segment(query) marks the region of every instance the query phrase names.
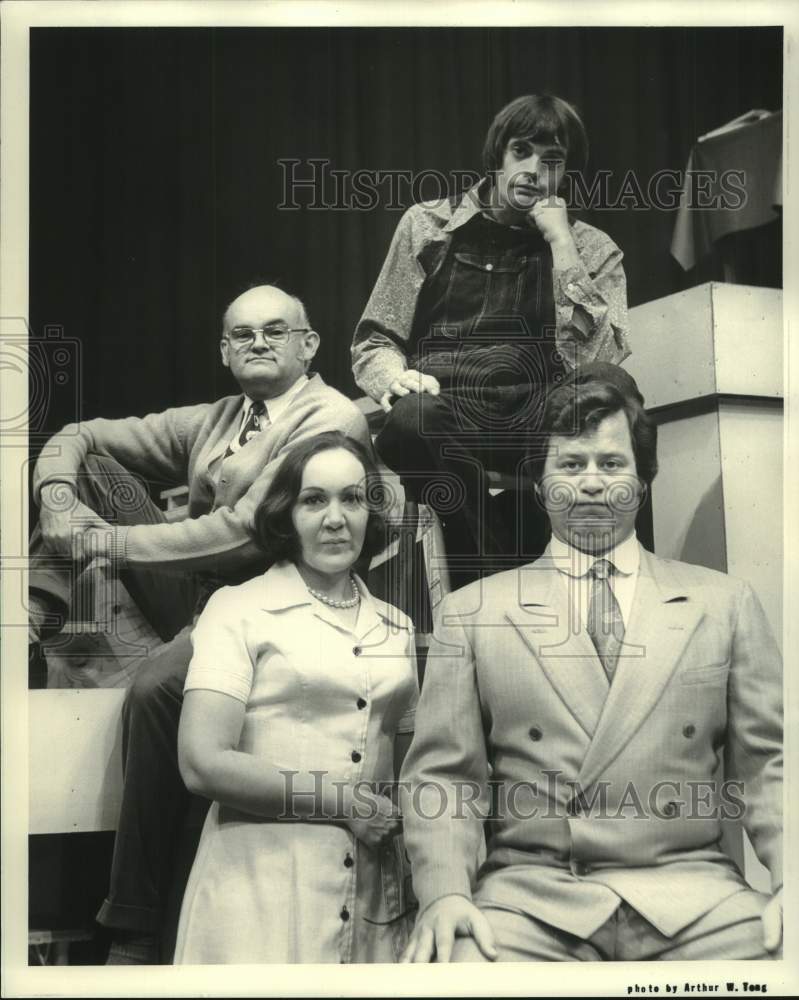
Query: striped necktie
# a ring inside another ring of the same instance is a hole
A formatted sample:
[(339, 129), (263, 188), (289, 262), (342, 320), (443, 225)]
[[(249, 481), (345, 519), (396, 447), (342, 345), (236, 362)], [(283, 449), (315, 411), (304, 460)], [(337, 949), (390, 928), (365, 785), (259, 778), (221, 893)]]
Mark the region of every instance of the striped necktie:
[(613, 563), (605, 559), (597, 559), (587, 573), (592, 581), (589, 600), (587, 629), (608, 678), (612, 682), (624, 636), (624, 624), (620, 608), (608, 579), (616, 572)]

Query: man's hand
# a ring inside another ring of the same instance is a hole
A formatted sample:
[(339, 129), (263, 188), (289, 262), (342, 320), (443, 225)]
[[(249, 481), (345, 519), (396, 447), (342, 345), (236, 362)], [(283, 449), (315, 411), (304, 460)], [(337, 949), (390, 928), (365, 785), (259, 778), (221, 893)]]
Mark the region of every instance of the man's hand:
[(450, 962), (455, 937), (472, 937), (482, 953), (489, 961), (498, 958), (493, 933), (487, 919), (473, 903), (463, 896), (451, 894), (434, 901), (418, 918), (409, 942), (400, 960), (404, 963)]
[(437, 379), (433, 376), (425, 374), (413, 369), (408, 369), (392, 382), (387, 392), (381, 397), (380, 405), (388, 413), (391, 408), (390, 400), (392, 396), (402, 397), (407, 395), (411, 392), (422, 393), (427, 392), (434, 396), (440, 393), (440, 385)]
[(527, 214), (528, 222), (539, 230), (546, 241), (551, 244), (556, 243), (561, 243), (572, 240), (569, 225), (565, 199), (555, 196), (538, 200)]
[(89, 541), (89, 547), (97, 548), (99, 539), (86, 539), (87, 532), (100, 534), (111, 530), (111, 526), (93, 511), (77, 499), (71, 486), (66, 483), (59, 482), (46, 484), (42, 487), (40, 495), (40, 515), (39, 524), (43, 540), (47, 548), (54, 553), (83, 559), (88, 553), (85, 542)]
[(764, 946), (769, 953), (776, 953), (777, 957), (781, 956), (782, 947), (783, 907), (782, 903), (783, 891), (781, 887), (770, 899), (763, 912), (761, 918), (763, 929)]
[(351, 806), (351, 815), (346, 821), (346, 825), (357, 838), (371, 848), (378, 848), (400, 832), (401, 819), (396, 806), (388, 797), (375, 794), (368, 790), (362, 788), (357, 792), (363, 804), (355, 803)]

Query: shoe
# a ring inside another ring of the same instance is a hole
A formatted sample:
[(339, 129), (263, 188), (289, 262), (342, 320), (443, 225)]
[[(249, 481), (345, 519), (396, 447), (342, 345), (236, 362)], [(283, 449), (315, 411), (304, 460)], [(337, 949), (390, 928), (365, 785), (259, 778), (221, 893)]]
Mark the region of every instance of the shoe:
[(28, 596), (29, 643), (47, 640), (57, 635), (63, 628), (67, 620), (68, 610), (66, 603), (51, 594), (31, 588)]

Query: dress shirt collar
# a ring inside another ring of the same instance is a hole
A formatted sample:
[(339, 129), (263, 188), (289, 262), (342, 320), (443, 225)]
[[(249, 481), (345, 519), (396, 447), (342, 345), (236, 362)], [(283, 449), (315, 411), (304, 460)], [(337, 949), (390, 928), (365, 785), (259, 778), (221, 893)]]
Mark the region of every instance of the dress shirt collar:
[[(266, 611), (281, 611), (301, 605), (313, 605), (317, 603), (311, 595), (295, 564), (287, 560), (273, 564), (265, 573), (263, 579), (264, 585), (262, 594), (261, 605)], [(411, 621), (403, 612), (371, 595), (364, 582), (357, 574), (352, 573), (361, 596), (362, 605), (356, 628), (360, 632), (370, 617), (374, 622), (378, 618), (393, 626), (411, 631), (412, 627)], [(344, 627), (340, 621), (336, 619), (332, 622), (339, 627)]]
[[(294, 397), (304, 386), (309, 380), (307, 375), (303, 373), (291, 387), (281, 394), (263, 401), (266, 407), (266, 412), (270, 423), (274, 423), (288, 407)], [(246, 420), (254, 400), (244, 393), (243, 412), (243, 419)]]
[(617, 572), (626, 577), (637, 572), (640, 564), (640, 549), (636, 535), (633, 531), (625, 540), (599, 556), (585, 553), (552, 535), (549, 546), (550, 552), (554, 566), (561, 572), (574, 577), (584, 577), (597, 559), (606, 559), (612, 562)]

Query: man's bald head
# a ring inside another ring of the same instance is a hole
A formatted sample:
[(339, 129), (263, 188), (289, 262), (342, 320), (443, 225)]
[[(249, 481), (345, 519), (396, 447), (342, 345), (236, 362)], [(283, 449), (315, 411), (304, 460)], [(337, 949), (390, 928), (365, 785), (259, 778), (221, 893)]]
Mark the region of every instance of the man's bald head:
[(264, 285), (248, 289), (231, 302), (224, 314), (221, 347), (223, 364), (230, 369), (243, 391), (253, 399), (272, 399), (288, 390), (306, 371), (318, 347), (319, 337), (310, 327), (305, 306), (300, 299), (274, 286)]
[[(269, 285), (260, 285), (248, 289), (233, 300), (228, 306), (223, 316), (223, 335), (238, 324), (237, 317), (244, 310), (252, 308), (282, 308), (286, 314), (290, 314), (292, 318), (289, 326), (310, 328), (310, 324), (304, 303), (296, 296), (290, 294), (275, 286)], [(291, 313), (291, 304), (296, 312)]]

